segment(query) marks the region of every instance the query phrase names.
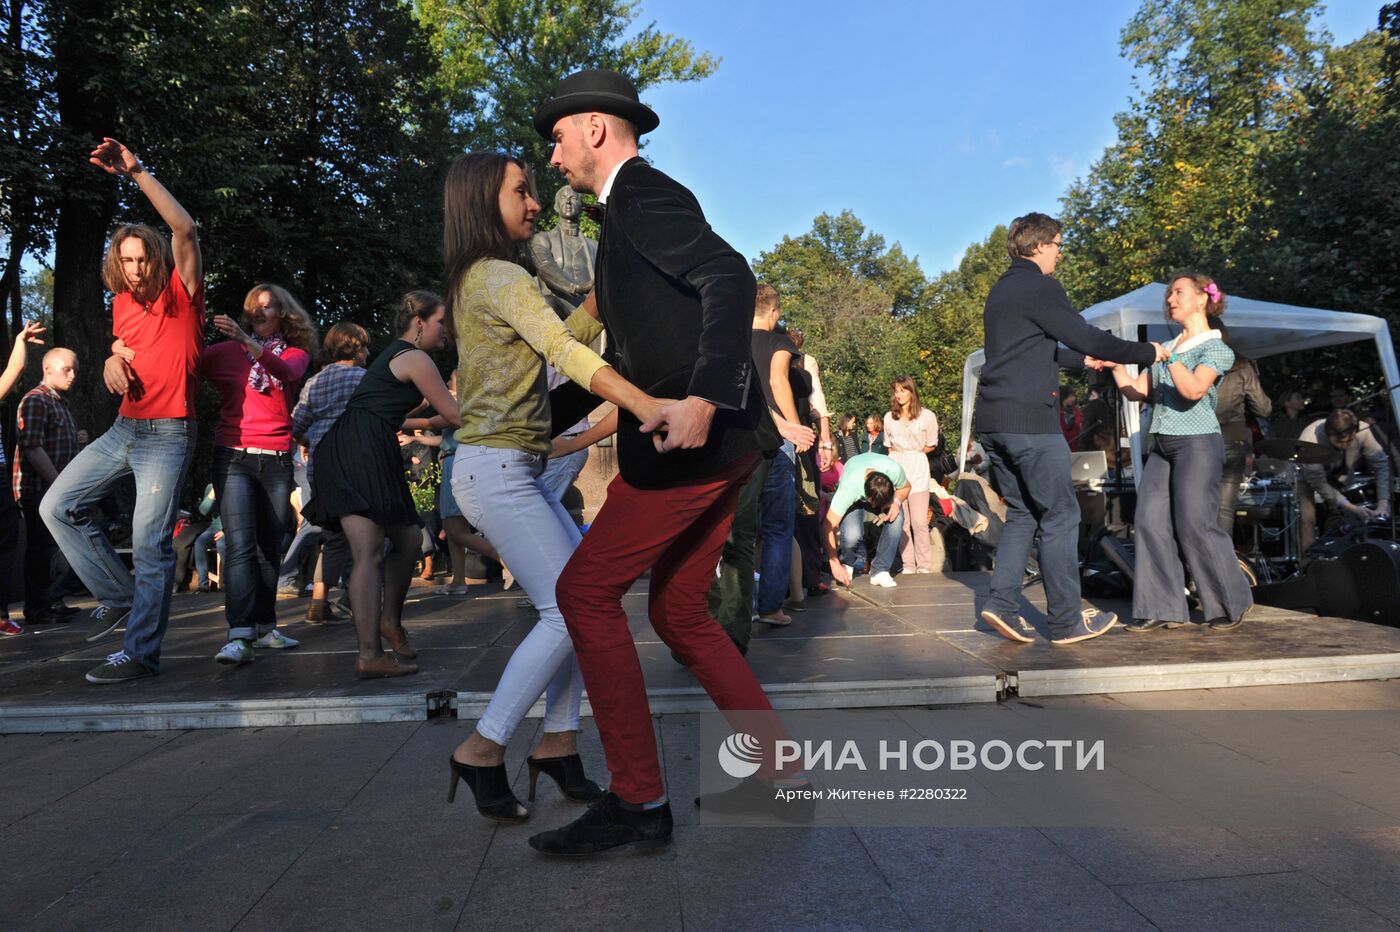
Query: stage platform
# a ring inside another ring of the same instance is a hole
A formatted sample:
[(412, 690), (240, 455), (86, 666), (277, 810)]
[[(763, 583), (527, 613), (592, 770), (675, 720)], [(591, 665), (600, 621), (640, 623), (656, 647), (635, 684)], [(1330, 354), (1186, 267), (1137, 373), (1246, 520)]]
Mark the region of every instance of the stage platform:
[[(987, 573), (900, 575), (897, 589), (876, 589), (862, 575), (851, 590), (809, 599), (788, 628), (757, 625), (748, 659), (777, 707), (791, 709), (913, 706), (994, 702), (1002, 698), (1400, 678), (1400, 629), (1258, 606), (1239, 630), (1219, 633), (1201, 625), (1137, 635), (1117, 628), (1101, 639), (1056, 649), (1043, 640), (1026, 646), (1003, 640), (975, 618), (989, 585)], [(419, 652), (417, 676), (364, 682), (353, 678), (354, 636), (350, 624), (310, 626), (301, 621), (305, 599), (278, 602), (285, 632), (303, 642), (298, 650), (259, 651), (253, 663), (238, 667), (219, 666), (212, 659), (225, 639), (222, 595), (176, 595), (159, 676), (116, 686), (89, 686), (83, 674), (121, 645), (118, 636), (88, 645), (83, 623), (34, 627), (25, 636), (0, 640), (0, 733), (210, 728), (409, 721), (445, 714), (473, 720), (481, 713), (509, 655), (537, 619), (532, 609), (517, 606), (518, 591), (503, 593), (495, 586), (474, 587), (469, 597), (447, 597), (421, 587), (411, 590), (404, 621)], [(688, 671), (675, 663), (646, 620), (646, 579), (625, 598), (655, 713), (689, 713), (712, 707)], [(1044, 633), (1043, 592), (1037, 587), (1027, 591), (1027, 617)], [(1095, 599), (1097, 608), (1124, 612), (1126, 603)]]

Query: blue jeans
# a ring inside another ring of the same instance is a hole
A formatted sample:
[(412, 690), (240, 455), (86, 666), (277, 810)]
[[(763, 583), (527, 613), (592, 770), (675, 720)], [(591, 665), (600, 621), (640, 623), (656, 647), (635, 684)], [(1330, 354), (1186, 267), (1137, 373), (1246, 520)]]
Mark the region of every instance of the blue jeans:
[(224, 529), (226, 548), (221, 586), (225, 594), (225, 612), (230, 638), (250, 640), (270, 632), (276, 626), (275, 604), (282, 549), (291, 514), (290, 495), (293, 484), (292, 453), (266, 454), (250, 453), (220, 446), (214, 449), (212, 482)]
[[(845, 566), (858, 567), (866, 562), (865, 529), (865, 519), (868, 514), (874, 514), (865, 503), (857, 503), (841, 519), (839, 531), (839, 560)], [(868, 567), (872, 575), (890, 570), (901, 545), (904, 523), (904, 511), (902, 508), (897, 517), (881, 526), (874, 559)]]
[(543, 473), (540, 477), (540, 482), (556, 501), (560, 501), (586, 465), (590, 450), (586, 448), (562, 457), (547, 459)]
[(1221, 433), (1180, 436), (1158, 434), (1145, 460), (1137, 494), (1133, 618), (1188, 622), (1189, 616), (1185, 590), (1185, 570), (1191, 571), (1206, 620), (1224, 617), (1239, 618), (1253, 601), (1244, 575), (1239, 569), (1230, 536), (1219, 524), (1219, 500), (1213, 493), (1218, 489), (1226, 450)]
[(224, 556), (226, 551), (226, 535), (215, 540), (216, 531), (211, 527), (203, 531), (196, 540), (193, 551), (193, 558), (198, 584), (203, 585), (209, 583), (209, 546), (215, 545), (220, 556)]
[(978, 436), (987, 454), (995, 481), (1007, 507), (1005, 526), (997, 546), (989, 596), (985, 609), (1012, 618), (1020, 611), (1022, 582), (1037, 527), (1040, 533), (1039, 564), (1046, 592), (1048, 623), (1052, 633), (1071, 629), (1081, 619), (1081, 597), (1077, 554), (1080, 511), (1070, 476), (1070, 450), (1062, 434), (1027, 434), (984, 432)]
[[(135, 419), (119, 416), (111, 428), (83, 450), (60, 474), (41, 502), (42, 517), (76, 574), (99, 602), (110, 607), (130, 608), (124, 640), (126, 654), (158, 673), (160, 648), (169, 617), (175, 562), (172, 535), (179, 495), (193, 453), (197, 429), (194, 419)], [(135, 477), (136, 494), (132, 532), (134, 578), (86, 512), (128, 475)]]
[(779, 611), (788, 592), (791, 573), (791, 555), (796, 516), (794, 446), (785, 440), (779, 453), (773, 457), (760, 494), (760, 525), (762, 540), (757, 563), (760, 576), (755, 597), (755, 610), (762, 615)]

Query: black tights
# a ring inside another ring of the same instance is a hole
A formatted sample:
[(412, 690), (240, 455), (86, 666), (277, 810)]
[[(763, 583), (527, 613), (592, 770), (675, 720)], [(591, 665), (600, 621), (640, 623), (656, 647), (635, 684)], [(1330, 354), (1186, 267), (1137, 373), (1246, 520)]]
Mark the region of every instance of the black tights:
[[(349, 545), (353, 561), (348, 588), (356, 629), (360, 658), (371, 661), (383, 655), (380, 630), (401, 628), (401, 614), (420, 549), (421, 529), (415, 525), (381, 525), (364, 516), (348, 515), (341, 519), (341, 526)], [(384, 545), (387, 540), (392, 546), (386, 555)]]

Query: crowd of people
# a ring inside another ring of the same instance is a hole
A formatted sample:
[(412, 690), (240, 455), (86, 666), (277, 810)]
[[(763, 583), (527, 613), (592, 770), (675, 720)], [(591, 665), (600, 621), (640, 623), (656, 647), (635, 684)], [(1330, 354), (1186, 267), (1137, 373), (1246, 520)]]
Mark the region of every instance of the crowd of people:
[[(442, 594), (465, 593), (469, 551), (500, 566), (540, 616), (508, 661), (483, 716), (450, 758), (451, 798), (465, 781), (482, 816), (514, 823), (530, 816), (508, 785), (505, 750), (530, 707), (545, 698), (543, 735), (528, 756), (532, 800), (542, 772), (569, 798), (594, 803), (580, 819), (529, 841), (547, 854), (587, 854), (622, 844), (666, 842), (672, 827), (642, 675), (621, 598), (647, 571), (650, 624), (722, 709), (761, 713), (745, 725), (769, 739), (782, 730), (745, 657), (756, 625), (789, 626), (805, 600), (865, 577), (876, 588), (941, 569), (935, 519), (956, 507), (942, 482), (956, 467), (912, 376), (892, 380), (887, 411), (838, 414), (827, 405), (818, 362), (782, 319), (781, 296), (708, 226), (692, 193), (637, 156), (639, 138), (660, 122), (622, 75), (587, 70), (565, 78), (534, 119), (571, 191), (593, 193), (603, 211), (595, 288), (565, 315), (519, 261), (540, 212), (529, 167), (517, 157), (480, 152), (457, 157), (444, 184), (444, 296), (415, 289), (397, 307), (391, 342), (370, 359), (371, 334), (344, 320), (324, 334), (287, 288), (264, 281), (247, 290), (240, 319), (220, 314), (208, 322), (219, 340), (207, 347), (203, 261), (195, 221), (128, 148), (108, 137), (90, 155), (97, 168), (135, 183), (170, 231), (124, 224), (112, 236), (104, 268), (115, 337), (101, 377), (122, 400), (116, 423), (89, 444), (81, 439), (63, 397), (77, 376), (75, 354), (59, 347), (44, 354), (43, 379), (20, 403), (13, 489), (27, 529), (25, 623), (69, 620), (62, 592), (68, 568), (98, 603), (88, 614), (90, 642), (123, 630), (121, 647), (85, 675), (92, 684), (124, 683), (157, 674), (174, 591), (222, 589), (228, 637), (212, 660), (235, 667), (299, 642), (278, 628), (278, 594), (310, 595), (306, 622), (354, 621), (358, 678), (402, 677), (418, 671), (402, 608), (415, 571), (452, 566)], [(1020, 614), (1023, 575), (1034, 545), (1047, 596), (1051, 643), (1072, 644), (1104, 634), (1117, 619), (1081, 605), (1076, 550), (1079, 510), (1069, 476), (1069, 450), (1109, 420), (1076, 412), (1059, 383), (1062, 366), (1108, 372), (1124, 397), (1152, 400), (1152, 442), (1142, 476), (1134, 631), (1185, 622), (1184, 576), (1189, 570), (1213, 628), (1237, 626), (1250, 607), (1214, 497), (1227, 455), (1216, 406), (1237, 360), (1215, 327), (1226, 299), (1208, 275), (1178, 275), (1165, 296), (1165, 313), (1183, 332), (1171, 345), (1126, 342), (1094, 328), (1075, 312), (1053, 274), (1062, 250), (1058, 221), (1033, 213), (1010, 225), (1011, 265), (988, 296), (976, 451), (1006, 507), (989, 597), (980, 616), (1005, 638), (1029, 643), (1037, 634)], [(595, 441), (614, 434), (620, 472), (585, 535), (562, 501)], [(211, 475), (196, 509), (178, 508), (196, 443), (195, 392), (201, 378), (218, 394)], [(720, 809), (804, 784), (804, 776), (767, 755), (754, 778), (704, 804)], [(575, 743), (586, 690), (613, 777), (607, 790), (587, 778)], [(558, 424), (550, 397), (569, 383), (615, 407), (597, 423)], [(129, 570), (101, 517), (119, 482), (134, 477)], [(1298, 433), (1371, 459), (1348, 409)], [(0, 393), (13, 390), (41, 327), (17, 335)], [(8, 581), (18, 520), (13, 505), (0, 514), (0, 577)], [(431, 353), (455, 351), (454, 376), (444, 382)], [(418, 494), (439, 475), (434, 505)]]

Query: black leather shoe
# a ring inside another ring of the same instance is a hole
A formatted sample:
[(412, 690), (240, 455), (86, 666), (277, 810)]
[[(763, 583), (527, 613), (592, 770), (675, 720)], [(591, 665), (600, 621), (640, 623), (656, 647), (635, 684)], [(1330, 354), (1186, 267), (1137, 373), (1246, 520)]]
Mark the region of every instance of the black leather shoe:
[[(709, 813), (725, 815), (747, 815), (768, 817), (795, 824), (805, 824), (812, 822), (815, 811), (815, 800), (811, 783), (790, 787), (780, 787), (750, 776), (728, 790), (694, 798), (695, 805)], [(799, 790), (798, 797), (790, 801), (776, 797), (781, 789)]]
[(1208, 623), (1211, 629), (1216, 630), (1230, 630), (1240, 626), (1254, 606), (1247, 607), (1237, 618), (1222, 617), (1210, 619)]
[(627, 809), (615, 794), (608, 792), (580, 817), (566, 826), (532, 836), (529, 840), (530, 847), (545, 854), (564, 856), (587, 856), (625, 845), (641, 848), (663, 847), (671, 842), (673, 823), (669, 802), (648, 810)]
[(1135, 619), (1123, 626), (1126, 630), (1134, 632), (1146, 632), (1166, 627), (1168, 622), (1158, 619)]

